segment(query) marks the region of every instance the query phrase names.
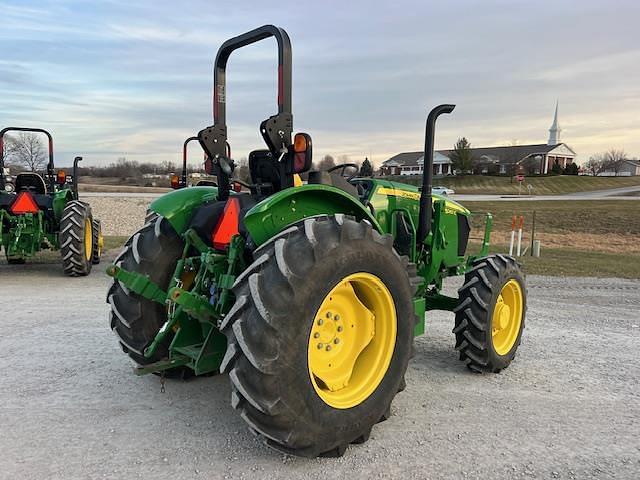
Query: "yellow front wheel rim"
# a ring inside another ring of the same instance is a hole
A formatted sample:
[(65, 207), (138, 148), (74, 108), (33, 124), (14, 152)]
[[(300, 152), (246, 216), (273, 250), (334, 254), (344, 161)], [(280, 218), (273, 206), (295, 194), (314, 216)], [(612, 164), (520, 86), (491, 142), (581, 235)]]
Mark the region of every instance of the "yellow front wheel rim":
[(502, 288), (496, 302), (492, 317), (492, 341), (495, 352), (500, 355), (506, 355), (514, 346), (520, 333), (523, 313), (523, 298), (522, 289), (519, 283), (514, 279), (510, 279)]
[(85, 257), (87, 261), (92, 260), (92, 247), (93, 239), (92, 222), (88, 217), (86, 220), (85, 218), (84, 239), (84, 243)]
[(394, 301), (387, 287), (377, 276), (363, 272), (346, 276), (326, 295), (314, 317), (308, 344), (308, 369), (314, 389), (323, 401), (334, 408), (347, 409), (361, 404), (375, 391), (387, 373), (394, 352), (397, 330), (397, 321)]

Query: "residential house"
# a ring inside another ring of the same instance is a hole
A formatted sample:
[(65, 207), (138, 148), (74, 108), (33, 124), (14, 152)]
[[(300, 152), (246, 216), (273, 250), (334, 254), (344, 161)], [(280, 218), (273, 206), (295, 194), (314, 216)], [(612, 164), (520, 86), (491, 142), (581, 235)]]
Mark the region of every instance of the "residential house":
[(604, 171), (598, 174), (600, 176), (640, 176), (640, 160), (635, 159), (633, 160), (623, 160), (617, 171), (611, 168), (608, 168)]

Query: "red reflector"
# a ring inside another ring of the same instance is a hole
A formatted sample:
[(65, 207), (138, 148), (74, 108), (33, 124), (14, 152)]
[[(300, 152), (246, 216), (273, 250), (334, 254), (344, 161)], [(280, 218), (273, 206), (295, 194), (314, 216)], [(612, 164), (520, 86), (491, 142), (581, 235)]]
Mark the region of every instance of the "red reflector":
[(239, 216), (240, 208), (238, 198), (229, 198), (225, 206), (223, 214), (218, 223), (212, 235), (213, 248), (222, 250), (229, 244), (232, 237), (239, 233)]
[(20, 192), (10, 208), (11, 212), (16, 215), (28, 213), (36, 213), (39, 211), (39, 207), (29, 192)]

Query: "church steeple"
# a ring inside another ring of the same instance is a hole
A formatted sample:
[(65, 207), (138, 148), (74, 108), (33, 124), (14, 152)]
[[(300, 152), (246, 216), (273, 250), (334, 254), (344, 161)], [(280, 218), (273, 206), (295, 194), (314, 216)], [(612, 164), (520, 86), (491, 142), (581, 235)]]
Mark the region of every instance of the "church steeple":
[(560, 137), (561, 129), (558, 122), (558, 100), (556, 103), (554, 118), (553, 123), (549, 130), (549, 134), (548, 145), (554, 145), (560, 143)]

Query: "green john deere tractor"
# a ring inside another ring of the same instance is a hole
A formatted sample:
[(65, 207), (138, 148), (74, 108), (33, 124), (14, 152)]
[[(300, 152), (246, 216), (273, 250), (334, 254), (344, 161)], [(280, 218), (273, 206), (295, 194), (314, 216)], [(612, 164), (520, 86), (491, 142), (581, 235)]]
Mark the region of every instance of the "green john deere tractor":
[[(188, 145), (192, 142), (198, 141), (198, 137), (192, 136), (186, 139), (183, 144), (182, 156), (183, 158), (182, 163), (182, 167), (180, 175), (172, 175), (170, 180), (171, 188), (176, 189), (186, 188), (188, 185), (187, 179), (188, 175)], [(210, 178), (205, 178), (198, 181), (195, 185), (198, 186), (217, 186), (217, 183)], [(227, 142), (227, 156), (230, 157), (230, 150)]]
[(53, 142), (51, 134), (45, 130), (35, 128), (10, 127), (0, 130), (0, 172), (4, 172), (5, 134), (14, 131), (46, 134), (48, 141), (48, 162), (45, 176), (32, 172), (21, 173), (17, 175), (11, 189), (6, 188), (4, 175), (0, 175), (0, 245), (4, 250), (8, 264), (23, 264), (42, 249), (61, 250), (64, 273), (69, 276), (83, 276), (89, 274), (93, 264), (99, 264), (103, 245), (100, 220), (93, 218), (90, 206), (78, 199), (78, 163), (83, 157), (75, 157), (73, 165), (73, 177), (67, 176), (63, 170), (54, 171)]
[[(112, 327), (124, 351), (134, 360), (136, 373), (187, 374), (228, 373), (232, 388), (231, 403), (253, 431), (269, 445), (287, 453), (308, 456), (341, 456), (349, 444), (366, 442), (373, 426), (389, 417), (392, 399), (405, 388), (405, 372), (413, 351), (413, 338), (425, 331), (425, 311), (437, 309), (455, 312), (454, 335), (461, 360), (474, 372), (499, 372), (512, 362), (522, 334), (526, 304), (525, 277), (512, 257), (488, 254), (491, 219), (488, 215), (480, 255), (466, 256), (471, 213), (460, 204), (431, 193), (435, 118), (454, 109), (454, 105), (440, 105), (432, 110), (427, 118), (423, 189), (377, 178), (357, 178), (354, 165), (341, 165), (331, 172), (309, 172), (308, 185), (296, 186), (294, 176), (311, 168), (312, 138), (301, 132), (292, 137), (291, 91), (291, 45), (285, 30), (266, 25), (224, 42), (215, 60), (214, 125), (199, 132), (198, 138), (209, 159), (207, 168), (217, 175), (218, 187), (192, 187), (171, 192), (150, 204), (157, 216), (131, 237), (108, 273), (115, 279), (108, 293)], [(251, 192), (235, 192), (230, 188), (234, 162), (226, 153), (225, 72), (228, 58), (234, 50), (273, 36), (279, 48), (278, 113), (263, 121), (259, 129), (268, 148), (250, 153)], [(460, 275), (466, 277), (456, 299), (441, 293), (444, 278)]]

